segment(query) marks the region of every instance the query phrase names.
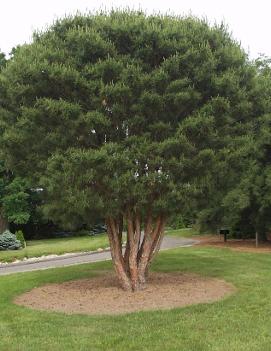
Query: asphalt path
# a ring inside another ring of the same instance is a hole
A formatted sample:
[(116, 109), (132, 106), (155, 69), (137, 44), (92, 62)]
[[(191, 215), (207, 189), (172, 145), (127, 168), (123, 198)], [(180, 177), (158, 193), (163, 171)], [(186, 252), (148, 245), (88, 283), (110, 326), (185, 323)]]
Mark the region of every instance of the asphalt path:
[[(12, 263), (0, 266), (0, 275), (5, 275), (23, 272), (35, 271), (36, 270), (41, 270), (59, 267), (70, 266), (80, 264), (97, 262), (102, 261), (111, 260), (111, 255), (110, 251), (104, 251), (100, 252), (81, 253), (62, 256), (45, 259), (38, 261), (33, 262), (29, 261), (24, 261), (16, 263)], [(191, 239), (176, 237), (165, 236), (161, 246), (161, 250), (165, 250), (174, 248), (191, 246), (197, 243), (197, 241)]]

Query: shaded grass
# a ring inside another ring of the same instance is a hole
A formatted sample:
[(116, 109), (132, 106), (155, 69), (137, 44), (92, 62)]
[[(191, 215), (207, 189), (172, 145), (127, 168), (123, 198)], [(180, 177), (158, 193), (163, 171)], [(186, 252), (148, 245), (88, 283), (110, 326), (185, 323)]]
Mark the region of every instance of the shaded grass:
[(202, 235), (196, 229), (192, 228), (182, 228), (180, 229), (169, 229), (165, 231), (166, 235), (173, 236), (188, 238), (193, 237), (191, 236)]
[(106, 234), (101, 234), (103, 235), (92, 236), (62, 238), (41, 240), (35, 240), (27, 241), (27, 245), (25, 249), (9, 251), (0, 251), (0, 262), (10, 262), (16, 259), (22, 259), (25, 257), (29, 258), (32, 257), (39, 257), (43, 255), (56, 254), (60, 254), (74, 252), (91, 251), (109, 246), (108, 239)]
[(232, 283), (237, 287), (238, 291), (230, 297), (212, 304), (200, 304), (184, 308), (162, 311), (141, 312), (118, 316), (103, 316), (67, 315), (61, 313), (41, 312), (32, 310), (11, 304), (13, 297), (25, 291), (46, 283), (59, 282), (93, 276), (111, 268), (111, 262), (106, 262), (62, 268), (0, 277), (0, 350), (16, 351), (71, 350), (91, 350), (122, 351), (126, 350), (183, 351), (270, 351), (271, 347), (271, 273), (270, 269), (271, 259), (270, 254), (239, 253), (224, 249), (201, 247), (172, 249), (161, 253), (153, 264), (153, 270), (167, 272), (171, 271), (192, 272), (207, 276), (220, 278)]

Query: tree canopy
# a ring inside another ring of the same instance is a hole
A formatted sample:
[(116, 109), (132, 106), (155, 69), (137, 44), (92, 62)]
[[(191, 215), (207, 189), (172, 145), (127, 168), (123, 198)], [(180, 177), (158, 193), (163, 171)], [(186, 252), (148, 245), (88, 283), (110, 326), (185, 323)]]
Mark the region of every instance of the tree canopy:
[(4, 53), (0, 51), (0, 70), (5, 66), (7, 61), (6, 58), (6, 57)]
[[(191, 196), (204, 196), (215, 180), (216, 170), (225, 166), (229, 153), (246, 142), (245, 134), (249, 124), (262, 111), (256, 86), (257, 72), (238, 43), (234, 41), (223, 25), (211, 27), (207, 22), (193, 18), (185, 18), (170, 16), (148, 16), (140, 12), (113, 12), (109, 13), (78, 15), (58, 20), (45, 32), (35, 33), (32, 44), (21, 46), (1, 74), (0, 89), (5, 97), (0, 114), (2, 130), (2, 146), (6, 153), (5, 160), (8, 167), (28, 176), (36, 186), (42, 187), (48, 199), (45, 209), (46, 213), (54, 219), (71, 225), (76, 221), (87, 221), (96, 213), (106, 218), (113, 259), (122, 287), (135, 290), (145, 282), (147, 268), (160, 244), (167, 215), (186, 207)], [(128, 241), (124, 257), (121, 251), (123, 220), (127, 223)]]
[[(2, 161), (0, 161), (0, 234), (8, 228), (8, 223), (12, 222), (16, 224), (23, 224), (27, 222), (30, 216), (29, 203), (28, 204), (29, 194), (27, 190), (26, 182), (21, 178), (14, 176), (11, 171), (6, 169), (3, 160), (4, 156), (1, 152), (0, 155)], [(6, 57), (4, 53), (0, 52), (0, 72), (6, 66), (7, 62)], [(5, 95), (3, 94), (1, 99), (0, 114), (7, 111), (4, 109), (6, 101), (5, 99)]]

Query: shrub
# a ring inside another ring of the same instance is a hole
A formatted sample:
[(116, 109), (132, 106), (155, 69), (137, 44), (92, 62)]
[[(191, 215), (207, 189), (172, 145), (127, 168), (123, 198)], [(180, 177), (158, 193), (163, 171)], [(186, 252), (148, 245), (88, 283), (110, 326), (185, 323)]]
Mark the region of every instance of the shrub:
[(21, 247), (24, 248), (26, 247), (26, 243), (23, 232), (22, 230), (19, 230), (15, 232), (15, 233), (17, 240), (19, 240), (21, 243)]
[(176, 214), (171, 216), (168, 221), (167, 223), (170, 228), (175, 229), (179, 229), (188, 227), (192, 226), (195, 217), (194, 215), (189, 213), (185, 213), (184, 215), (180, 214)]
[(0, 235), (0, 251), (5, 250), (16, 250), (21, 248), (22, 246), (20, 241), (18, 239), (17, 241), (16, 235), (12, 234), (9, 230), (6, 230), (5, 232)]

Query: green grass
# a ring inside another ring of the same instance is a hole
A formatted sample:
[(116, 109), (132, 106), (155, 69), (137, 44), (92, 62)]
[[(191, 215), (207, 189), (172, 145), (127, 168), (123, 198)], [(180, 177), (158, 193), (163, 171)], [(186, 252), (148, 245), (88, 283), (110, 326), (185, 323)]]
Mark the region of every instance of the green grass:
[(182, 237), (189, 238), (193, 236), (199, 235), (198, 231), (193, 228), (183, 228), (179, 229), (169, 229), (165, 231), (166, 235)]
[[(43, 255), (58, 254), (73, 252), (91, 251), (95, 250), (99, 248), (104, 248), (109, 246), (108, 240), (106, 234), (93, 237), (86, 236), (82, 237), (75, 237), (54, 239), (38, 240), (33, 240), (27, 241), (27, 247), (24, 249), (16, 251), (0, 251), (0, 262), (11, 262), (17, 259), (23, 259), (24, 257), (28, 258), (33, 257), (39, 257)], [(170, 230), (166, 231), (166, 235), (185, 237), (190, 237), (198, 234), (194, 229), (190, 228), (186, 228), (184, 229)]]
[(154, 270), (165, 271), (195, 272), (202, 275), (221, 278), (234, 284), (238, 290), (234, 295), (213, 304), (202, 304), (166, 311), (141, 312), (119, 316), (102, 316), (68, 315), (57, 313), (36, 311), (12, 304), (12, 299), (17, 295), (34, 287), (49, 283), (58, 282), (101, 274), (103, 270), (111, 269), (111, 263), (107, 262), (76, 266), (0, 277), (0, 351), (43, 351), (52, 350), (57, 351), (70, 350), (83, 351), (87, 350), (96, 351), (211, 351), (271, 351), (271, 254), (242, 253), (223, 249), (200, 247), (182, 248), (161, 252), (153, 265)]
[(16, 259), (22, 259), (25, 257), (39, 257), (43, 255), (56, 254), (60, 254), (72, 252), (90, 251), (109, 246), (107, 236), (104, 234), (92, 237), (88, 236), (80, 237), (60, 238), (56, 239), (36, 240), (27, 241), (27, 245), (25, 249), (14, 251), (0, 251), (0, 262), (10, 262)]

